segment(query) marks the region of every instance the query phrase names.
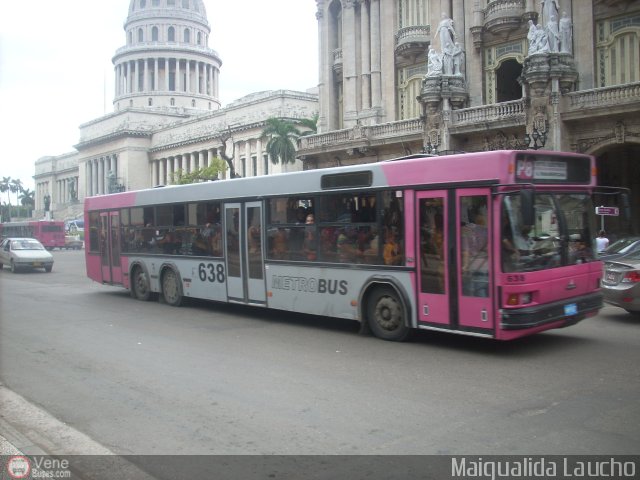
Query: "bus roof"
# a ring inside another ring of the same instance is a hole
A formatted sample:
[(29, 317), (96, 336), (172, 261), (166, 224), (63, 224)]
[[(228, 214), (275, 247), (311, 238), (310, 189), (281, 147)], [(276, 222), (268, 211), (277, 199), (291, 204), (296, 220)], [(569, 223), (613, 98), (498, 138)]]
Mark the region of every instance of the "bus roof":
[[(514, 165), (516, 156), (524, 151), (503, 150), (497, 151), (457, 154), (444, 156), (410, 156), (389, 161), (276, 174), (183, 185), (174, 185), (86, 198), (85, 205), (87, 209), (120, 208), (135, 205), (152, 205), (163, 203), (197, 201), (205, 199), (238, 199), (290, 195), (302, 195), (333, 191), (363, 189), (398, 188), (478, 182), (487, 184), (508, 183), (513, 180), (513, 167), (509, 168), (510, 163)], [(527, 155), (543, 156), (588, 157), (580, 154), (540, 151), (527, 151)]]

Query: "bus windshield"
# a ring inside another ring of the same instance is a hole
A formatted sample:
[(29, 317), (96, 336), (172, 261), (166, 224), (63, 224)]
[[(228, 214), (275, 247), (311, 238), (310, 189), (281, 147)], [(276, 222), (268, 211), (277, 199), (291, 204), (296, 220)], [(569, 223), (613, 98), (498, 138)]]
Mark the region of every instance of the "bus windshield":
[(525, 272), (542, 270), (561, 266), (585, 263), (595, 260), (593, 245), (593, 238), (595, 238), (595, 226), (592, 222), (593, 205), (590, 196), (586, 194), (546, 193), (537, 192), (535, 196), (535, 225), (525, 225), (522, 220), (520, 194), (508, 195), (504, 197), (502, 208), (502, 266), (504, 272)]

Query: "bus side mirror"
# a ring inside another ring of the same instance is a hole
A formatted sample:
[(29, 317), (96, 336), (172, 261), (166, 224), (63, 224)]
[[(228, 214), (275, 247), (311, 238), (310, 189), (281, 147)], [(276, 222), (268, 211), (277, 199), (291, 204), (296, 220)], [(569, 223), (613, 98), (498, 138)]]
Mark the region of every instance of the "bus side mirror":
[(535, 198), (534, 191), (526, 189), (520, 192), (521, 200), (521, 216), (523, 225), (535, 225)]

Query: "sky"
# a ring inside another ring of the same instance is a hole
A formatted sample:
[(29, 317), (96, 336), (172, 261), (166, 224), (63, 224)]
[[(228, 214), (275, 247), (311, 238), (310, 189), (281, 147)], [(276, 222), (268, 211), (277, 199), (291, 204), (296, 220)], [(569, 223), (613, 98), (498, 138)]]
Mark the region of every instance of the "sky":
[[(0, 176), (21, 180), (24, 187), (34, 190), (34, 163), (40, 157), (71, 152), (79, 139), (79, 125), (113, 112), (114, 72), (111, 60), (117, 49), (125, 45), (124, 23), (127, 17), (130, 0), (23, 0), (4, 3), (0, 23)], [(318, 51), (316, 5), (315, 0), (204, 0), (211, 31), (208, 46), (218, 53), (222, 61), (220, 80), (220, 99), (223, 106), (250, 93), (266, 90), (287, 89), (305, 91), (318, 85)]]

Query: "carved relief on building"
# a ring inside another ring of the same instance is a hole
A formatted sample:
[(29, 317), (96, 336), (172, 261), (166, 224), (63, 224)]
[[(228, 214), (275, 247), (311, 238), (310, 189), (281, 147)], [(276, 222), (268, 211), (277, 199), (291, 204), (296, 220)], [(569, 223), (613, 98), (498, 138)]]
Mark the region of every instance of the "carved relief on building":
[(618, 120), (608, 133), (597, 135), (587, 138), (579, 138), (575, 143), (571, 144), (571, 149), (579, 153), (590, 153), (597, 149), (596, 147), (602, 147), (615, 144), (634, 143), (640, 143), (640, 130), (636, 131), (630, 131), (625, 122)]

